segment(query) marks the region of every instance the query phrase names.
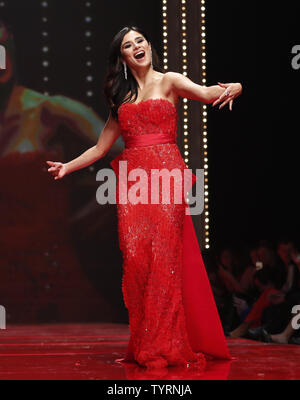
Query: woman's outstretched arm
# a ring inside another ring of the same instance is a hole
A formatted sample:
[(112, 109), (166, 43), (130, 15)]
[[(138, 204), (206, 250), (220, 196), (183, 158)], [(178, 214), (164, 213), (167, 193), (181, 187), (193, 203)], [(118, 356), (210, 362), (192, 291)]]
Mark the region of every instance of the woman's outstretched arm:
[(208, 87), (197, 84), (192, 81), (187, 77), (182, 74), (173, 72), (169, 72), (164, 75), (165, 83), (168, 88), (168, 90), (174, 93), (178, 96), (195, 100), (201, 101), (205, 103), (209, 104), (213, 103), (213, 107), (214, 106), (224, 100), (224, 101), (219, 108), (221, 108), (229, 102), (230, 110), (232, 110), (232, 104), (234, 99), (239, 96), (242, 92), (242, 87), (241, 83), (228, 83), (224, 84), (218, 83), (218, 85), (208, 86)]
[(121, 131), (118, 123), (110, 114), (108, 119), (101, 133), (95, 146), (93, 146), (76, 158), (66, 163), (47, 161), (47, 164), (51, 167), (47, 170), (54, 176), (54, 179), (60, 179), (74, 171), (84, 168), (90, 165), (98, 160), (98, 159), (103, 158), (110, 149), (116, 140), (120, 135)]

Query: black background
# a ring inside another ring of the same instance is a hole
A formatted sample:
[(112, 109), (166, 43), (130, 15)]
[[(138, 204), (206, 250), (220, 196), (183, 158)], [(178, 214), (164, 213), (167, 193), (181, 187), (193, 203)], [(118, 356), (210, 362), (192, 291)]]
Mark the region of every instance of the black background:
[(300, 37), (298, 25), (298, 7), (296, 2), (241, 2), (229, 1), (223, 2), (209, 1), (207, 22), (208, 34), (208, 84), (214, 84), (218, 81), (225, 82), (241, 81), (244, 88), (243, 96), (236, 100), (231, 113), (228, 109), (209, 111), (209, 167), (211, 222), (211, 233), (213, 244), (221, 246), (226, 244), (238, 246), (264, 239), (275, 241), (279, 238), (289, 236), (299, 244), (299, 193), (298, 189), (299, 165), (299, 139), (297, 125), (299, 105), (298, 95), (299, 89), (300, 70), (294, 71), (291, 66), (291, 49), (296, 44), (300, 44)]

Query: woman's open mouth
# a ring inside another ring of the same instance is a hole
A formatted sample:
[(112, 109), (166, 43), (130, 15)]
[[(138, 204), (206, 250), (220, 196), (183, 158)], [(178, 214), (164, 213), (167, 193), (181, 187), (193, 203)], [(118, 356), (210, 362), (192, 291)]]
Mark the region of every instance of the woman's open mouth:
[(142, 50), (140, 51), (134, 55), (135, 59), (138, 60), (143, 60), (145, 57), (145, 51)]

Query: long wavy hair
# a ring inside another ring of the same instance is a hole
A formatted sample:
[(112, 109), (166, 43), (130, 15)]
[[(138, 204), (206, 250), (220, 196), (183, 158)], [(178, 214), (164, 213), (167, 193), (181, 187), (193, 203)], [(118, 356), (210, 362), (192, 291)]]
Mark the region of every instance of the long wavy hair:
[[(122, 57), (121, 52), (121, 45), (124, 37), (128, 32), (133, 31), (137, 32), (144, 36), (148, 43), (150, 43), (147, 35), (140, 29), (135, 26), (126, 26), (116, 34), (110, 46), (108, 65), (108, 71), (105, 78), (104, 87), (104, 92), (113, 117), (118, 121), (118, 110), (121, 104), (129, 101), (133, 102), (137, 99), (138, 93), (138, 84), (131, 72), (129, 67), (127, 69), (127, 81), (125, 78), (123, 64), (121, 60)], [(153, 69), (162, 72), (158, 55), (151, 44)]]

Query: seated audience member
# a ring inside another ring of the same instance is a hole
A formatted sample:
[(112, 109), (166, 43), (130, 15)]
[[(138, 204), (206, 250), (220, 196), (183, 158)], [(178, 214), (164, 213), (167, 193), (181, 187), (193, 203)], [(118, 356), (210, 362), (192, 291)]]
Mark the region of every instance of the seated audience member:
[(262, 269), (257, 271), (254, 276), (254, 281), (257, 288), (261, 294), (257, 301), (255, 302), (246, 318), (237, 328), (230, 332), (230, 337), (234, 338), (241, 337), (247, 334), (248, 330), (251, 328), (256, 328), (261, 326), (261, 318), (263, 310), (271, 304), (272, 304), (272, 296), (280, 293), (278, 289), (275, 288), (275, 282), (273, 276), (273, 268), (269, 266), (265, 265)]
[(202, 254), (207, 271), (208, 276), (214, 297), (220, 316), (223, 327), (227, 326), (227, 322), (231, 317), (233, 310), (232, 302), (232, 298), (230, 294), (227, 290), (223, 282), (220, 278), (217, 272), (217, 267), (215, 262), (215, 258), (214, 254), (205, 250)]
[(257, 251), (257, 247), (252, 247), (249, 251), (249, 259), (243, 272), (239, 280), (241, 286), (244, 291), (250, 294), (254, 291), (255, 287), (254, 280), (254, 276), (257, 270), (256, 269), (257, 262), (259, 262)]
[(299, 329), (294, 329), (292, 323), (292, 311), (294, 307), (300, 305), (300, 284), (299, 280), (300, 276), (300, 255), (291, 241), (281, 240), (278, 244), (278, 252), (283, 262), (285, 270), (285, 282), (282, 287), (281, 292), (284, 296), (281, 300), (265, 309), (262, 316), (262, 322), (264, 329), (264, 340), (269, 341), (273, 341), (277, 343), (287, 343), (291, 340), (297, 338), (298, 344), (300, 331)]
[(299, 276), (300, 254), (299, 256), (292, 241), (287, 239), (283, 239), (278, 242), (277, 249), (277, 253), (281, 261), (281, 269), (279, 277), (280, 290), (285, 293), (287, 298), (295, 291), (299, 290)]
[(217, 259), (217, 267), (218, 265), (217, 273), (220, 279), (221, 279), (229, 293), (245, 293), (245, 290), (240, 283), (237, 276), (238, 266), (234, 258), (233, 251), (225, 247), (220, 253)]
[(277, 254), (273, 252), (271, 247), (263, 241), (258, 248), (258, 257), (263, 266), (264, 270), (268, 264), (268, 281), (266, 284), (265, 279), (257, 281), (257, 285), (262, 292), (260, 297), (254, 304), (250, 312), (241, 325), (230, 333), (230, 337), (240, 337), (245, 335), (250, 328), (257, 328), (261, 326), (263, 313), (265, 309), (272, 305), (277, 305), (283, 303), (292, 293), (298, 280), (297, 279), (297, 274), (295, 265), (291, 261), (291, 257), (288, 255), (291, 249), (291, 245), (285, 241), (279, 241), (277, 248)]

